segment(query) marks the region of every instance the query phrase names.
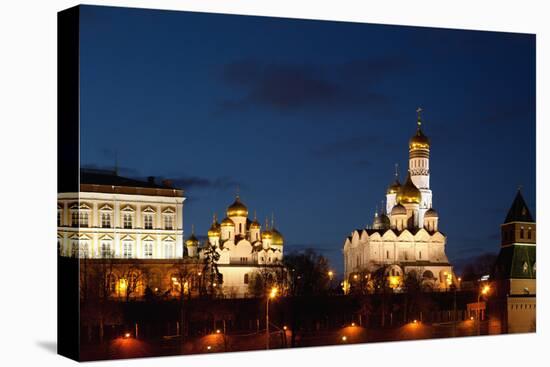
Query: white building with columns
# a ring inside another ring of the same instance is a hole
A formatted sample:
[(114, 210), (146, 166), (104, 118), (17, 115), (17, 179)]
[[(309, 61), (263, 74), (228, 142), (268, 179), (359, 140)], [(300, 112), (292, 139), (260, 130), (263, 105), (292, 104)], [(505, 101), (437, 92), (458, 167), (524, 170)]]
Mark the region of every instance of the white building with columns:
[(409, 160), (407, 177), (404, 183), (399, 182), (397, 171), (394, 182), (387, 188), (385, 210), (375, 213), (373, 224), (353, 231), (345, 240), (343, 250), (346, 281), (353, 285), (353, 281), (358, 279), (358, 274), (375, 271), (384, 267), (391, 287), (398, 290), (402, 288), (405, 277), (409, 274), (415, 274), (425, 289), (447, 289), (452, 283), (457, 284), (451, 265), (445, 253), (446, 237), (439, 229), (439, 216), (432, 206), (432, 192), (430, 188), (430, 142), (421, 129), (420, 109), (419, 108), (416, 134), (409, 140)]
[(171, 182), (156, 183), (152, 177), (147, 182), (120, 177), (114, 172), (98, 170), (82, 170), (80, 178), (80, 192), (59, 193), (57, 210), (58, 232), (58, 249), (61, 256), (70, 256), (84, 258), (104, 258), (111, 257), (125, 259), (171, 259), (183, 257), (183, 203), (185, 199), (182, 190), (171, 187)]

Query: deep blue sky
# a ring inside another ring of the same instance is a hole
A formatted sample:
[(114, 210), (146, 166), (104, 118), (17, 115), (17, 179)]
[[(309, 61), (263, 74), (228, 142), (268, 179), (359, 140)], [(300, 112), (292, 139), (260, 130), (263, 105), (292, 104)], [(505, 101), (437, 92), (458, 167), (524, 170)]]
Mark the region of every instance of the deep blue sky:
[(83, 6), (81, 16), (81, 163), (88, 166), (112, 168), (117, 154), (121, 174), (134, 177), (157, 176), (171, 178), (185, 190), (184, 227), (188, 234), (193, 222), (199, 234), (205, 234), (215, 210), (220, 216), (233, 200), (237, 186), (251, 213), (256, 209), (260, 220), (274, 212), (276, 225), (286, 238), (286, 251), (313, 247), (327, 256), (337, 271), (344, 269), (341, 248), (347, 234), (372, 222), (373, 214), (393, 176), (394, 163), (400, 163), (402, 178), (406, 173), (409, 137), (415, 133), (416, 106), (424, 107), (424, 131), (431, 139), (431, 184), (434, 208), (440, 213), (440, 229), (448, 235), (447, 254), (458, 265), (476, 254), (499, 251), (499, 229), (519, 184), (534, 215), (535, 208), (535, 36), (531, 35), (242, 16)]

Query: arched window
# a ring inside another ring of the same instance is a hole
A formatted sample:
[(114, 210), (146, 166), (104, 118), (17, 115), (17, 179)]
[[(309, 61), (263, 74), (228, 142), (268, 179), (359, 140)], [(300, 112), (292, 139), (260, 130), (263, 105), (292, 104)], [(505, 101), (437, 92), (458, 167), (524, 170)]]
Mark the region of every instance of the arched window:
[(521, 227), (520, 232), (520, 238), (523, 239), (524, 237), (524, 227)]

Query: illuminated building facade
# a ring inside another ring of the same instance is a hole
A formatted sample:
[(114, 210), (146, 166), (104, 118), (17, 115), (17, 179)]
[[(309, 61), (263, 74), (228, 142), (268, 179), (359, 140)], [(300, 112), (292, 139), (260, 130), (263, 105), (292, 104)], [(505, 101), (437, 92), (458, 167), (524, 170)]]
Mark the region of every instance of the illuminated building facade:
[(184, 195), (183, 191), (172, 187), (168, 180), (159, 185), (150, 177), (147, 182), (122, 177), (113, 172), (98, 170), (82, 170), (80, 177), (80, 192), (58, 193), (57, 221), (58, 225), (58, 246), (61, 256), (68, 256), (93, 259), (98, 258), (142, 259), (174, 259), (183, 257), (183, 232), (182, 228)]
[(281, 268), (283, 257), (284, 238), (280, 232), (275, 228), (273, 218), (269, 227), (267, 221), (263, 229), (257, 219), (250, 220), (248, 209), (238, 195), (235, 200), (226, 210), (226, 217), (219, 223), (215, 215), (208, 233), (208, 241), (201, 245), (193, 233), (186, 241), (187, 253), (189, 257), (200, 259), (204, 258), (205, 249), (209, 246), (214, 246), (219, 254), (218, 268), (223, 278), (223, 293), (228, 296), (241, 297), (247, 296), (249, 291), (249, 284), (254, 276), (259, 273)]
[(414, 275), (426, 290), (444, 290), (449, 288), (451, 284), (457, 284), (452, 268), (445, 253), (446, 237), (439, 229), (439, 216), (432, 206), (432, 192), (430, 188), (430, 142), (421, 129), (420, 109), (418, 109), (417, 128), (416, 134), (409, 140), (409, 155), (408, 174), (404, 184), (399, 181), (397, 171), (394, 182), (387, 188), (385, 209), (375, 213), (373, 223), (362, 229), (354, 230), (345, 240), (343, 250), (346, 281), (352, 284), (358, 273), (371, 272), (384, 268), (391, 287), (397, 290), (401, 289), (406, 275)]

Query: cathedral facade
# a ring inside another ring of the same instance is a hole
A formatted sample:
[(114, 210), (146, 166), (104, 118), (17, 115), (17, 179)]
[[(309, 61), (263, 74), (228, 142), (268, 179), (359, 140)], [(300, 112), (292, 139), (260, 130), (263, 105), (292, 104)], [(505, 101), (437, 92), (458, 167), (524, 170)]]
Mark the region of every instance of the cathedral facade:
[(445, 252), (446, 237), (439, 229), (439, 215), (432, 205), (432, 192), (430, 188), (430, 141), (421, 128), (420, 108), (418, 113), (416, 134), (409, 140), (409, 156), (408, 173), (405, 181), (401, 183), (396, 172), (395, 179), (386, 190), (385, 209), (375, 213), (373, 222), (361, 229), (354, 230), (345, 240), (343, 249), (345, 274), (345, 283), (352, 286), (361, 274), (374, 272), (383, 268), (388, 280), (390, 287), (397, 291), (403, 288), (405, 277), (414, 275), (425, 290), (446, 290), (452, 285), (458, 285)]
[(219, 255), (217, 265), (223, 280), (221, 286), (224, 294), (239, 297), (245, 297), (249, 295), (249, 285), (253, 277), (265, 272), (270, 273), (282, 267), (284, 239), (281, 233), (275, 228), (273, 218), (270, 227), (267, 220), (263, 228), (255, 216), (253, 220), (248, 219), (249, 210), (237, 194), (236, 200), (226, 209), (226, 217), (219, 223), (215, 215), (208, 233), (208, 240), (201, 245), (193, 233), (185, 242), (188, 256), (192, 258), (203, 260), (208, 247), (213, 247)]

